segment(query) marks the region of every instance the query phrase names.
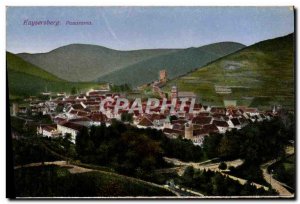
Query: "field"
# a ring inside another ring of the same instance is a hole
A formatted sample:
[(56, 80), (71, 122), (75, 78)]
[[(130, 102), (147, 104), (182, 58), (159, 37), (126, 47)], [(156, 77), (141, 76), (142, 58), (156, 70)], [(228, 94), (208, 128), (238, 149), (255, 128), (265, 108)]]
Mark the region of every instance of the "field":
[(47, 166), (43, 166), (22, 168), (15, 170), (15, 180), (17, 197), (50, 197), (54, 196), (58, 197), (62, 196), (67, 197), (108, 197), (112, 196), (116, 197), (133, 196), (131, 197), (142, 196), (175, 196), (170, 191), (147, 184), (138, 180), (120, 175), (109, 173), (108, 172), (94, 171), (82, 173), (72, 174), (65, 168), (59, 167), (55, 165), (51, 165)]

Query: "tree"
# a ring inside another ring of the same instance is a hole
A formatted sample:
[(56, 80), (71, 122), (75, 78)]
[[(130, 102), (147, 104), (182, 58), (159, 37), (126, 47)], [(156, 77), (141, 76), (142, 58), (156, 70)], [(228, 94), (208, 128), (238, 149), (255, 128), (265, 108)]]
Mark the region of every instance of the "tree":
[(210, 134), (209, 136), (205, 136), (204, 142), (203, 144), (203, 148), (207, 157), (210, 158), (214, 158), (218, 156), (218, 148), (221, 140), (223, 136), (222, 134), (218, 134), (214, 133), (216, 134)]
[(220, 170), (226, 170), (227, 168), (227, 164), (225, 162), (221, 162), (218, 167)]
[[(65, 149), (66, 154), (67, 158), (69, 158), (75, 156), (74, 153), (74, 149), (72, 148), (72, 144), (71, 139), (72, 141), (72, 135), (70, 133), (66, 133), (63, 139), (62, 143)], [(68, 163), (68, 160), (67, 161)]]
[(65, 108), (61, 105), (57, 105), (56, 109), (55, 110), (56, 113), (60, 113), (63, 112), (63, 108)]
[(81, 131), (80, 130), (76, 137), (76, 151), (78, 155), (83, 156), (87, 155), (93, 150), (92, 143), (90, 139), (89, 133), (87, 128), (83, 127)]
[(133, 121), (133, 114), (128, 113), (124, 112), (126, 113), (122, 113), (121, 116), (121, 121), (126, 122), (128, 122), (132, 123)]
[(72, 87), (71, 90), (71, 94), (74, 95), (78, 92), (77, 91), (76, 87)]
[(172, 120), (177, 120), (178, 119), (177, 116), (173, 115), (171, 115), (170, 118), (170, 122), (174, 121)]
[(218, 148), (219, 156), (227, 159), (236, 158), (240, 156), (239, 153), (239, 149), (240, 145), (239, 144), (240, 139), (237, 137), (240, 137), (237, 132), (237, 131), (234, 130), (230, 132), (226, 132), (226, 133), (222, 138), (220, 141), (219, 147)]

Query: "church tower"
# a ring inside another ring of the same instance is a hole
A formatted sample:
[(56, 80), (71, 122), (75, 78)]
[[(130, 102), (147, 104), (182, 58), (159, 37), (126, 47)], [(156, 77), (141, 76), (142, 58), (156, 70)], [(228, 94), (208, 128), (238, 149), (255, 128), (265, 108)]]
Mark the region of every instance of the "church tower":
[(193, 124), (190, 122), (189, 122), (185, 124), (185, 136), (183, 136), (187, 139), (189, 139), (192, 140), (193, 138)]
[(177, 86), (172, 86), (171, 93), (171, 99), (172, 99), (176, 98), (177, 100), (178, 95), (178, 91)]

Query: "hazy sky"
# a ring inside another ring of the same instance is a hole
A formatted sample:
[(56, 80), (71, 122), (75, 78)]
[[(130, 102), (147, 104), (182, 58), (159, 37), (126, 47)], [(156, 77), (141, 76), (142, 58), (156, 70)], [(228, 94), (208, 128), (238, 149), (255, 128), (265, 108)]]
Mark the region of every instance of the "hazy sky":
[[(233, 41), (242, 43), (246, 45), (250, 45), (259, 41), (285, 35), (294, 31), (294, 18), (292, 9), (288, 7), (7, 7), (7, 50), (14, 53), (25, 52), (35, 53), (40, 52), (47, 52), (61, 46), (74, 43), (94, 44), (121, 50), (126, 50), (156, 48), (177, 48), (198, 47), (207, 44), (223, 41)], [(59, 26), (49, 25), (42, 25), (36, 26), (24, 25), (24, 20), (33, 21), (60, 21)], [(93, 25), (66, 25), (66, 21), (90, 21)]]

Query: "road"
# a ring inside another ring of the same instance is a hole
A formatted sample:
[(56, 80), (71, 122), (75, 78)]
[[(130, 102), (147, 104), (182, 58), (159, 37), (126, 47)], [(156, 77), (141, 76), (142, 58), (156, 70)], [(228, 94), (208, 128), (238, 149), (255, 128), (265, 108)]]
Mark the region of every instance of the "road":
[(274, 190), (275, 190), (280, 194), (278, 195), (285, 196), (293, 196), (293, 194), (288, 191), (283, 185), (282, 183), (273, 178), (271, 174), (269, 174), (267, 170), (268, 166), (269, 166), (276, 162), (278, 160), (274, 160), (270, 161), (261, 165), (261, 169), (263, 173), (263, 176), (266, 182), (270, 184)]
[[(286, 186), (286, 184), (280, 182), (275, 179), (272, 175), (273, 174), (269, 174), (267, 170), (270, 165), (271, 165), (278, 161), (275, 159), (270, 161), (269, 161), (261, 165), (261, 169), (263, 173), (263, 176), (266, 182), (268, 182), (272, 187), (274, 189), (280, 194), (278, 195), (285, 196), (289, 196), (293, 197), (295, 195), (291, 193), (283, 186)], [(294, 154), (294, 147), (289, 146), (289, 147), (286, 148), (286, 155), (289, 156), (293, 154)]]
[[(179, 166), (180, 167), (172, 168), (172, 170), (176, 170), (177, 172), (180, 176), (183, 175), (185, 168), (189, 166), (193, 166), (194, 169), (205, 170), (210, 170), (216, 172), (218, 172), (225, 176), (227, 176), (232, 179), (237, 181), (241, 184), (244, 185), (247, 181), (247, 180), (234, 176), (227, 174), (226, 175), (226, 171), (221, 170), (218, 168), (221, 162), (219, 162), (211, 163), (212, 160), (206, 160), (208, 161), (198, 163), (194, 162), (184, 162), (177, 159), (164, 157), (164, 158), (166, 162), (174, 164), (175, 166)], [(231, 161), (223, 162), (226, 163), (228, 167), (231, 166), (236, 167), (242, 164), (243, 162), (243, 160), (239, 159)], [(263, 189), (268, 190), (270, 189), (266, 186), (256, 183), (252, 182), (252, 184), (256, 186), (258, 188), (265, 188)]]

